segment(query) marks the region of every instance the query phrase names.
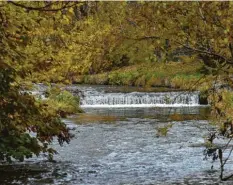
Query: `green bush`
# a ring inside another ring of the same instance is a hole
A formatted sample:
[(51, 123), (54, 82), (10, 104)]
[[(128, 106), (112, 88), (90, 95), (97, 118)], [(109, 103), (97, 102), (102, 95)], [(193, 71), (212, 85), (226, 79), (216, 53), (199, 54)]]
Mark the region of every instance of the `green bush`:
[(46, 92), (48, 97), (46, 100), (42, 100), (48, 105), (50, 111), (55, 112), (61, 116), (61, 117), (65, 117), (68, 115), (76, 113), (80, 113), (83, 112), (81, 108), (79, 107), (80, 101), (79, 97), (77, 96), (72, 95), (70, 92), (66, 91), (62, 91), (58, 88), (52, 88)]

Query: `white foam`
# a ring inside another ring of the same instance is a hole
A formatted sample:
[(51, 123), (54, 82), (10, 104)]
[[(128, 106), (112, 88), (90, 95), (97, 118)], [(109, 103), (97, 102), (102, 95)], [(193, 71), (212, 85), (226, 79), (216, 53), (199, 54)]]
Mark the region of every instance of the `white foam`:
[(130, 93), (114, 93), (94, 92), (94, 94), (93, 91), (90, 93), (85, 93), (85, 97), (81, 99), (81, 107), (85, 108), (86, 107), (101, 107), (105, 108), (118, 107), (190, 107), (199, 106), (199, 92), (171, 92), (149, 93), (134, 92)]

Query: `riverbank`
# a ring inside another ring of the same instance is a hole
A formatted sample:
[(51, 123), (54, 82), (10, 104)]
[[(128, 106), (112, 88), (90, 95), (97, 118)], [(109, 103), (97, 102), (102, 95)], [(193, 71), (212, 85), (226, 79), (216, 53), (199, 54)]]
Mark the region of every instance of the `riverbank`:
[(123, 85), (127, 86), (150, 87), (165, 87), (181, 89), (185, 90), (190, 89), (194, 89), (198, 87), (192, 86), (204, 75), (200, 73), (203, 68), (203, 64), (198, 61), (191, 63), (181, 62), (159, 63), (147, 63), (129, 66), (103, 73), (90, 75), (83, 75), (77, 76), (73, 78), (73, 83), (80, 84), (85, 84), (108, 85)]

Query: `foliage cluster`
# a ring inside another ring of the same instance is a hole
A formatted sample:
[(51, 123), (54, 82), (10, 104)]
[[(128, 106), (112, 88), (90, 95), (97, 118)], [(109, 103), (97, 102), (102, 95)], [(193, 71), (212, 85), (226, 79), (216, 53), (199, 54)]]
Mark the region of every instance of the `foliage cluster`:
[(15, 77), (14, 73), (11, 73), (12, 69), (9, 67), (1, 69), (1, 76), (0, 83), (1, 83), (0, 96), (0, 161), (6, 161), (11, 162), (13, 158), (22, 161), (26, 158), (32, 157), (33, 154), (38, 156), (41, 152), (48, 153), (50, 158), (56, 151), (49, 147), (49, 143), (51, 143), (54, 137), (57, 137), (60, 144), (70, 141), (70, 135), (68, 130), (58, 117), (56, 113), (50, 112), (46, 105), (35, 100), (36, 99), (27, 93), (22, 93), (18, 86), (12, 86), (11, 83), (14, 82)]
[(19, 82), (34, 71), (39, 72), (46, 69), (49, 64), (46, 59), (50, 57), (47, 48), (54, 48), (52, 45), (48, 46), (45, 39), (34, 35), (40, 28), (41, 32), (39, 34), (43, 36), (43, 29), (47, 29), (42, 26), (47, 16), (51, 17), (57, 12), (51, 13), (45, 12), (43, 8), (56, 9), (61, 9), (66, 5), (66, 3), (38, 2), (33, 3), (25, 2), (27, 8), (16, 6), (14, 1), (10, 2), (0, 2), (0, 111), (0, 162), (6, 161), (10, 162), (15, 159), (22, 161), (26, 158), (32, 157), (34, 155), (38, 155), (42, 152), (47, 153), (50, 159), (56, 151), (49, 147), (49, 145), (56, 137), (61, 145), (65, 142), (69, 142), (71, 137), (68, 129), (64, 123), (60, 119), (56, 112), (49, 111), (49, 107), (45, 103), (36, 101), (36, 99), (29, 94), (24, 92)]

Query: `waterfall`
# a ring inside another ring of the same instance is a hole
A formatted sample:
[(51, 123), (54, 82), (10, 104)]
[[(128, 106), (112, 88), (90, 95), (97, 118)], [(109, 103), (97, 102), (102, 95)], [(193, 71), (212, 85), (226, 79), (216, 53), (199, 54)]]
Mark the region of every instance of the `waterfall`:
[[(187, 107), (200, 106), (199, 99), (199, 92), (197, 91), (190, 92), (186, 91), (174, 92), (131, 92), (133, 91), (123, 93), (121, 89), (117, 87), (107, 86), (80, 86), (73, 85), (65, 87), (65, 89), (80, 97), (81, 107), (85, 108), (88, 107), (107, 107), (105, 108), (112, 107)], [(42, 84), (35, 84), (35, 89), (32, 91), (21, 91), (24, 92), (29, 92), (34, 95), (38, 97), (44, 98), (44, 93), (48, 87)]]
[(94, 93), (87, 93), (83, 94), (85, 95), (81, 100), (81, 106), (84, 107), (175, 107), (194, 106), (198, 106), (199, 104), (199, 92), (170, 92), (150, 93), (142, 92), (120, 93), (112, 93), (96, 92)]

